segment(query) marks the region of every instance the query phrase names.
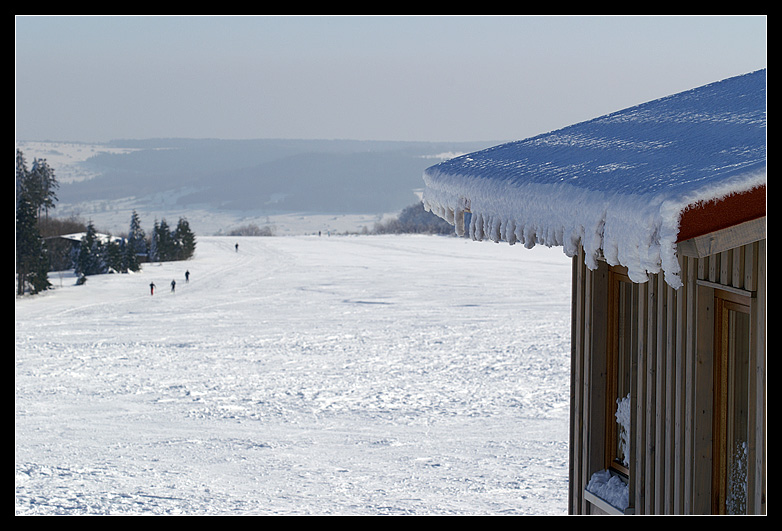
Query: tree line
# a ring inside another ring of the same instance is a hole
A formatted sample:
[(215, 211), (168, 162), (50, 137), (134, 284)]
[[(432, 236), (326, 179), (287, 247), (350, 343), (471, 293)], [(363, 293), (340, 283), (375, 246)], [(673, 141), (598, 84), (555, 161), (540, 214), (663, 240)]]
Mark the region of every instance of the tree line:
[(73, 258), (72, 265), (75, 273), (79, 278), (79, 283), (83, 283), (89, 275), (109, 273), (124, 273), (140, 270), (142, 261), (166, 261), (187, 260), (193, 256), (196, 246), (195, 236), (185, 218), (180, 218), (175, 228), (171, 229), (165, 219), (160, 222), (155, 221), (151, 234), (148, 238), (143, 230), (137, 211), (132, 211), (129, 231), (127, 237), (113, 237), (109, 234), (99, 234), (91, 221), (87, 226), (78, 246), (72, 252)]
[(406, 233), (423, 234), (454, 235), (454, 227), (441, 218), (431, 212), (425, 210), (422, 203), (418, 202), (403, 209), (397, 217), (381, 222), (376, 223), (373, 230), (373, 234), (401, 234)]
[[(21, 295), (27, 292), (33, 294), (49, 289), (48, 273), (52, 270), (74, 269), (80, 284), (85, 282), (87, 276), (111, 272), (124, 273), (140, 270), (142, 261), (168, 261), (189, 259), (195, 253), (196, 239), (186, 219), (180, 218), (173, 230), (165, 220), (155, 222), (151, 234), (147, 237), (136, 212), (132, 212), (129, 231), (126, 237), (116, 237), (98, 232), (91, 221), (87, 225), (77, 220), (58, 220), (49, 218), (49, 211), (55, 208), (57, 200), (56, 193), (58, 186), (53, 170), (44, 159), (35, 159), (28, 170), (23, 153), (17, 149), (16, 158), (16, 266), (17, 294)], [(77, 243), (70, 243), (60, 236), (75, 233), (84, 233)]]

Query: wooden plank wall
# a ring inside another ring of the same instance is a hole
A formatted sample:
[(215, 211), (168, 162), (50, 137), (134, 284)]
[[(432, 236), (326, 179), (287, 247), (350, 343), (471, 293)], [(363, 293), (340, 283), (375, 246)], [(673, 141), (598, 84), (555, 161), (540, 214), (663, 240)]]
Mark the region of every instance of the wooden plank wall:
[[(713, 328), (713, 290), (723, 288), (751, 293), (755, 323), (752, 349), (756, 383), (753, 397), (758, 413), (752, 424), (756, 435), (756, 445), (751, 442), (750, 513), (765, 514), (765, 405), (766, 401), (765, 310), (765, 239), (708, 257), (680, 257), (684, 285), (676, 291), (668, 286), (660, 275), (653, 275), (648, 282), (634, 285), (638, 314), (638, 335), (634, 377), (635, 395), (632, 435), (630, 497), (635, 514), (701, 514), (710, 511), (711, 472), (707, 465), (711, 462), (711, 338), (707, 336)], [(583, 490), (593, 472), (603, 468), (602, 441), (605, 418), (601, 378), (605, 376), (607, 264), (603, 263), (595, 272), (585, 268), (583, 254), (573, 257), (570, 471), (569, 511), (573, 514), (590, 513), (589, 503), (584, 500)]]

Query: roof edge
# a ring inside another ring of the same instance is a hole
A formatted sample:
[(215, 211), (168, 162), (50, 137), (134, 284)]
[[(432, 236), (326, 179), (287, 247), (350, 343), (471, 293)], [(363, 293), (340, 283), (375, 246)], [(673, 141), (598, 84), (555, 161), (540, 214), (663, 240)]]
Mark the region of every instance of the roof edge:
[(732, 194), (719, 199), (698, 202), (690, 205), (681, 213), (677, 243), (731, 227), (766, 216), (766, 185), (764, 184), (747, 191)]

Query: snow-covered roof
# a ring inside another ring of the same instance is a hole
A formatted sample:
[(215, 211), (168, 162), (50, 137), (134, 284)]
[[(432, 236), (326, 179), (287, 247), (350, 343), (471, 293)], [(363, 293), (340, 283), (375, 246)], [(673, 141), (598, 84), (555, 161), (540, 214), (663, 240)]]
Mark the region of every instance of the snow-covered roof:
[[(625, 265), (633, 281), (646, 282), (648, 273), (664, 272), (666, 281), (675, 288), (681, 285), (676, 247), (680, 216), (689, 206), (766, 186), (766, 70), (764, 69), (679, 93), (525, 140), (511, 142), (444, 161), (424, 171), (424, 207), (455, 225), (457, 234), (469, 233), (472, 238), (533, 245), (562, 246), (569, 257), (575, 254), (582, 243), (587, 267), (594, 270), (601, 255), (610, 265)], [(465, 227), (465, 212), (471, 213), (469, 227)]]
[[(103, 243), (106, 243), (110, 241), (115, 241), (120, 242), (124, 239), (120, 237), (114, 237), (108, 234), (96, 233), (95, 236), (97, 240)], [(79, 242), (86, 236), (87, 232), (81, 232), (77, 233), (66, 234), (58, 237), (60, 238), (70, 240), (75, 242)]]

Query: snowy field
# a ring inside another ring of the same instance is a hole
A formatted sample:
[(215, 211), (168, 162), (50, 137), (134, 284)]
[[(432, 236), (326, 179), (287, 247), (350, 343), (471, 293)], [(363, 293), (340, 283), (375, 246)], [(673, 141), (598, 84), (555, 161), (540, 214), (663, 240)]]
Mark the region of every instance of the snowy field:
[[(74, 286), (72, 276), (53, 276), (55, 291), (15, 301), (15, 509), (16, 515), (561, 515), (567, 512), (570, 262), (559, 248), (533, 248), (429, 236), (287, 236), (270, 238), (199, 237), (196, 256), (187, 262), (146, 264), (140, 274), (91, 276), (85, 286)], [(149, 282), (158, 286), (151, 297)]]

